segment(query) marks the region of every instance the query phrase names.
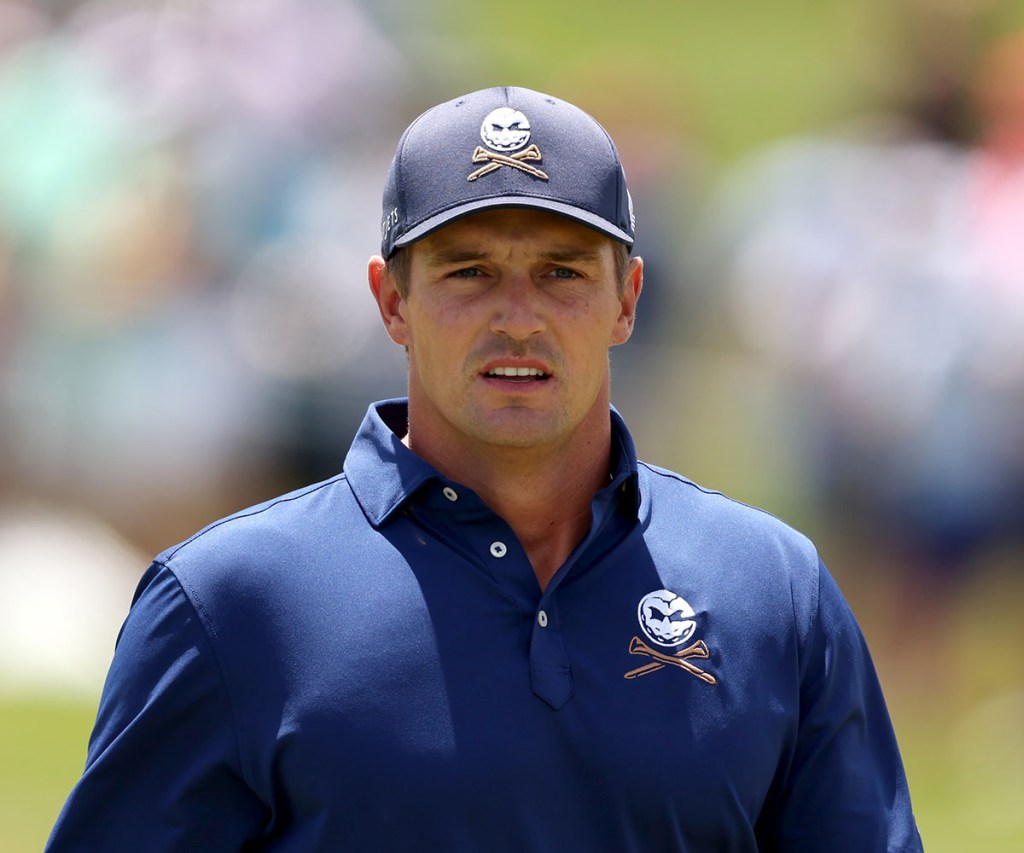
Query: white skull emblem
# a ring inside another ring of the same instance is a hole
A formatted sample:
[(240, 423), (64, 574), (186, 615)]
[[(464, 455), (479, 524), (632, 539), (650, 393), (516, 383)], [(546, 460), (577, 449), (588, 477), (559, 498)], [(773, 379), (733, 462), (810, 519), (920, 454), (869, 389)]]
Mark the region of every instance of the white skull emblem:
[(481, 126), (481, 138), (488, 147), (498, 151), (512, 151), (525, 146), (530, 137), (530, 124), (523, 112), (507, 107), (502, 107), (494, 110), (485, 117)]
[(667, 646), (679, 645), (689, 639), (693, 634), (697, 626), (691, 617), (696, 615), (690, 604), (682, 597), (666, 589), (661, 589), (647, 594), (641, 600), (638, 607), (638, 619), (645, 634), (656, 643)]

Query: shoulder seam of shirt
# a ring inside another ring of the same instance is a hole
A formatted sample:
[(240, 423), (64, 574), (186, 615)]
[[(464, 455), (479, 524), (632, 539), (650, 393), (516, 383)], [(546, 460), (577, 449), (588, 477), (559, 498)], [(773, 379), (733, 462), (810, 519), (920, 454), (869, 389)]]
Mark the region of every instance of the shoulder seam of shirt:
[(720, 491), (702, 486), (678, 473), (640, 460), (638, 464), (652, 473), (667, 479), (673, 479), (684, 485), (689, 486), (706, 495), (720, 497), (731, 503), (757, 512), (775, 520), (789, 528), (794, 529), (788, 522), (768, 510), (761, 507), (743, 502)]
[(343, 481), (347, 481), (347, 476), (344, 472), (326, 480), (306, 487), (299, 490), (268, 501), (246, 510), (242, 510), (212, 523), (202, 529), (175, 546), (164, 554), (160, 564), (170, 569), (169, 563), (180, 550), (215, 529), (235, 521), (256, 516), (268, 511), (280, 505), (304, 498), (322, 489)]
[(821, 609), (822, 605), (821, 584), (824, 564), (819, 556), (817, 572), (812, 577), (813, 587), (813, 606), (809, 610), (811, 621), (811, 630), (808, 635), (806, 660), (800, 662), (800, 678), (802, 684), (807, 675), (807, 669), (810, 663), (813, 653), (812, 651), (816, 643), (823, 641)]
[(196, 614), (200, 629), (207, 642), (211, 654), (230, 710), (233, 726), (234, 742), (238, 767), (249, 785), (251, 780), (247, 778), (246, 767), (241, 741), (241, 728), (237, 704), (231, 691), (215, 641), (218, 635), (201, 599), (191, 586), (187, 588), (183, 580), (165, 560), (158, 559), (153, 562), (166, 570), (173, 578), (189, 606)]

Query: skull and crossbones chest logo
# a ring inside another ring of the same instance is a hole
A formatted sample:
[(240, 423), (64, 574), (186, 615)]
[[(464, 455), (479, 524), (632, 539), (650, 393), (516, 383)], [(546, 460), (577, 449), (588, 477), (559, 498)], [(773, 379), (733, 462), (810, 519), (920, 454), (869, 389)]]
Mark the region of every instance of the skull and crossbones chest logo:
[(650, 662), (624, 673), (625, 679), (634, 679), (663, 669), (668, 666), (684, 670), (710, 686), (716, 684), (718, 679), (689, 661), (694, 658), (707, 660), (710, 656), (709, 648), (703, 640), (699, 639), (686, 647), (673, 652), (659, 650), (656, 645), (672, 649), (682, 645), (691, 639), (697, 628), (695, 611), (686, 599), (667, 589), (651, 591), (640, 600), (637, 610), (638, 619), (642, 632), (649, 642), (636, 635), (631, 639), (628, 650), (631, 655), (641, 655), (651, 658)]
[(477, 146), (472, 155), (472, 163), (483, 165), (467, 176), (467, 181), (474, 181), (503, 167), (510, 167), (545, 181), (549, 179), (545, 172), (530, 163), (542, 161), (542, 154), (536, 144), (528, 144), (531, 136), (530, 122), (522, 112), (510, 107), (500, 107), (488, 113), (481, 125), (480, 136), (485, 146)]

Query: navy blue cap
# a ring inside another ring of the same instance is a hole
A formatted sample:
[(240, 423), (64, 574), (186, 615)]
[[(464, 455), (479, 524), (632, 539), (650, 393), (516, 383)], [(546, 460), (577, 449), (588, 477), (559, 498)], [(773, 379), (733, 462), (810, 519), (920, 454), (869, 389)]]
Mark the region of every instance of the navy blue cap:
[(570, 217), (632, 247), (634, 237), (632, 206), (618, 152), (608, 134), (596, 120), (570, 103), (525, 88), (501, 87), (483, 90), (448, 101), (425, 112), (410, 125), (401, 138), (387, 176), (383, 198), (382, 241), (381, 251), (384, 258), (460, 217), (486, 209), (512, 207), (541, 209)]

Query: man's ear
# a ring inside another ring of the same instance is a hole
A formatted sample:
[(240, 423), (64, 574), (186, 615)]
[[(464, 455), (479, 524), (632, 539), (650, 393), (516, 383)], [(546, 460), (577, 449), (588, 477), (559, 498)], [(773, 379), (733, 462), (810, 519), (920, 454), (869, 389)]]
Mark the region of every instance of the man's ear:
[(368, 263), (368, 283), (379, 310), (385, 329), (393, 341), (401, 346), (408, 346), (410, 342), (409, 329), (403, 312), (404, 300), (397, 289), (394, 278), (383, 258), (379, 256), (372, 256)]
[(632, 334), (636, 316), (636, 306), (643, 288), (643, 260), (638, 255), (630, 259), (623, 291), (620, 301), (620, 313), (613, 332), (612, 345), (618, 345), (626, 342)]

